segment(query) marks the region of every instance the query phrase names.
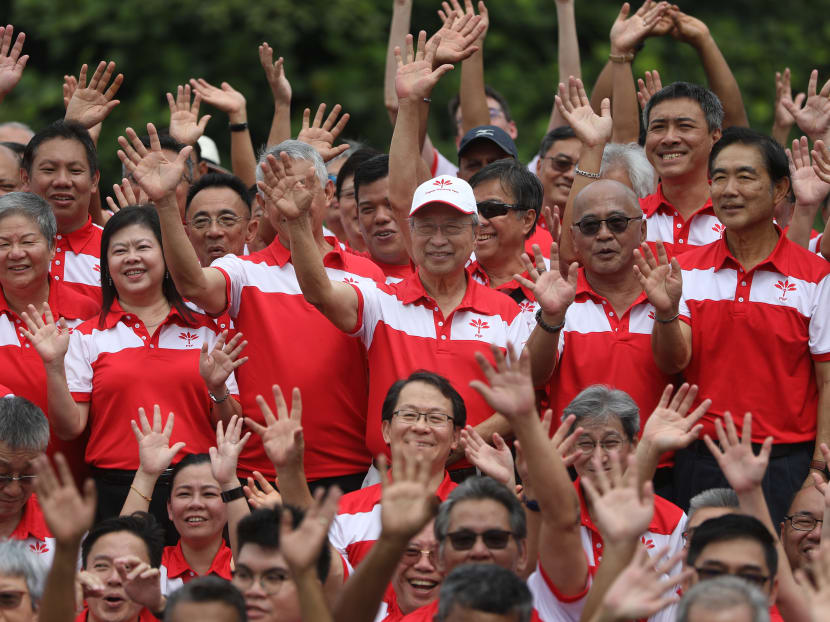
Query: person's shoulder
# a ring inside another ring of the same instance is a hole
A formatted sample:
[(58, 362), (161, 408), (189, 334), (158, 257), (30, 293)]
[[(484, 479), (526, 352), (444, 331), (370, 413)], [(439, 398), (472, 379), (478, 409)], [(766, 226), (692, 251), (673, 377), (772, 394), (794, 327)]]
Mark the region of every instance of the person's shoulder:
[(654, 533), (668, 535), (672, 534), (678, 526), (686, 517), (685, 512), (679, 507), (670, 501), (655, 494), (654, 499), (654, 515), (648, 530)]
[(431, 622), (438, 611), (439, 601), (436, 600), (429, 604), (421, 607), (408, 614), (401, 619), (401, 622)]
[(350, 514), (367, 512), (372, 510), (380, 501), (382, 493), (381, 484), (376, 484), (344, 494), (340, 499), (338, 509), (338, 514)]
[(482, 307), (481, 311), (488, 311), (493, 315), (497, 314), (510, 321), (523, 311), (516, 301), (504, 292), (487, 286), (470, 277), (467, 284), (476, 307)]
[(830, 275), (830, 261), (826, 260), (823, 256), (815, 253), (794, 242), (787, 240), (786, 247), (789, 257), (791, 266), (799, 273), (789, 275), (809, 281), (818, 282)]
[(701, 246), (689, 248), (683, 252), (675, 255), (682, 268), (688, 270), (714, 267), (716, 257), (721, 252), (720, 248), (723, 244), (723, 240), (720, 239)]
[(386, 276), (378, 265), (372, 259), (346, 251), (342, 251), (343, 264), (345, 271), (356, 275), (370, 278), (379, 283), (385, 283)]

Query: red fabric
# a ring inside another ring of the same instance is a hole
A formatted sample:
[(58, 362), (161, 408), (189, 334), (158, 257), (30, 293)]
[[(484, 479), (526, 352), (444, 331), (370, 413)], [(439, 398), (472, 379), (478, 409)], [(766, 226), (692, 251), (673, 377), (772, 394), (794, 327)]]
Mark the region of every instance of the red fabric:
[[(139, 614), (137, 622), (158, 622), (158, 620), (148, 609), (144, 608), (139, 612)], [(74, 622), (87, 622), (88, 618), (89, 612), (88, 608), (85, 608), (82, 612), (77, 615)]]
[(9, 539), (16, 540), (25, 540), (29, 538), (34, 538), (41, 541), (51, 538), (51, 533), (47, 526), (38, 502), (36, 494), (33, 493), (29, 498), (24, 506), (21, 518), (14, 530), (9, 536)]
[(721, 238), (725, 226), (715, 216), (711, 198), (707, 199), (705, 204), (685, 220), (663, 194), (662, 184), (658, 184), (656, 192), (639, 200), (647, 221), (647, 239), (650, 243), (661, 239), (674, 254), (680, 254), (697, 247), (711, 243)]
[[(190, 566), (185, 558), (180, 541), (174, 546), (168, 546), (164, 548), (161, 565), (167, 569), (167, 579), (179, 578), (185, 583), (199, 576)], [(227, 580), (231, 580), (231, 570), (232, 552), (224, 540), (212, 561), (206, 575), (215, 575)]]
[(101, 309), (100, 256), (102, 229), (89, 218), (84, 226), (71, 233), (56, 235), (55, 256), (50, 266), (51, 283), (61, 289), (66, 289), (87, 297)]
[[(438, 613), (439, 601), (437, 600), (432, 603), (424, 606), (401, 618), (405, 622), (432, 622), (434, 617)], [(531, 615), (531, 622), (542, 622), (535, 608), (534, 608)]]
[(542, 255), (549, 260), (550, 256), (550, 250), (553, 239), (551, 235), (544, 226), (541, 216), (534, 232), (525, 242), (525, 249), (528, 254), (532, 256), (533, 254), (533, 245), (535, 244), (539, 245)]

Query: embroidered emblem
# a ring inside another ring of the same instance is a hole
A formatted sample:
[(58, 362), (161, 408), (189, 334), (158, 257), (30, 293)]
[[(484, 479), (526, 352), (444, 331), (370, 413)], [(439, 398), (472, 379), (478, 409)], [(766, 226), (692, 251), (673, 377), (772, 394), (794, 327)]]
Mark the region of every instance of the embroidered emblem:
[(481, 330), (490, 328), (488, 323), (480, 319), (475, 319), (470, 321), (469, 325), (477, 330), (475, 337), (480, 338), (482, 337)]
[(783, 281), (777, 281), (774, 286), (783, 292), (778, 299), (783, 302), (787, 300), (786, 299), (787, 293), (791, 292), (796, 291), (796, 285), (793, 283), (789, 283), (788, 278)]
[(716, 224), (712, 226), (712, 230), (716, 233), (718, 234), (718, 236), (722, 238), (723, 234), (725, 230), (725, 226), (721, 223), (716, 223)]
[(179, 334), (179, 338), (185, 341), (185, 347), (188, 348), (193, 347), (195, 341), (198, 340), (198, 335), (187, 331), (188, 332), (183, 332)]
[(451, 180), (442, 178), (443, 179), (438, 179), (433, 182), (433, 186), (438, 186), (439, 188), (443, 188), (446, 186), (451, 186), (452, 184)]
[(29, 546), (32, 551), (38, 554), (43, 554), (48, 553), (50, 549), (46, 543), (42, 541), (37, 541), (39, 542), (29, 544)]

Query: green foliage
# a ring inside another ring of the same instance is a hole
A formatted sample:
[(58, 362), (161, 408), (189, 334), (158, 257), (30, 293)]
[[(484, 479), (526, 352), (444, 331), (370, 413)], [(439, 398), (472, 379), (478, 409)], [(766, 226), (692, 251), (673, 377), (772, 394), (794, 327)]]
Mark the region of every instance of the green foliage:
[[(117, 137), (127, 125), (142, 129), (148, 121), (164, 126), (170, 121), (164, 94), (193, 76), (218, 84), (225, 80), (246, 95), (253, 137), (260, 144), (266, 139), (273, 109), (271, 94), (258, 62), (257, 45), (266, 40), (284, 57), (294, 93), (294, 127), (297, 132), (303, 108), (323, 101), (342, 104), (353, 115), (345, 133), (386, 149), (392, 132), (383, 104), (383, 78), (387, 38), (393, 0), (269, 1), (225, 0), (11, 0), (0, 20), (28, 33), (25, 50), (31, 57), (22, 81), (0, 108), (0, 120), (21, 120), (37, 128), (63, 115), (61, 84), (64, 73), (78, 73), (81, 63), (95, 64), (102, 59), (114, 59), (126, 78), (118, 97), (122, 101), (105, 124), (100, 142), (104, 187), (118, 180), (120, 166), (115, 155)], [(775, 71), (791, 66), (795, 91), (804, 90), (810, 69), (819, 68), (822, 81), (830, 77), (830, 25), (819, 5), (802, 0), (773, 4), (749, 0), (681, 2), (681, 8), (706, 21), (739, 81), (752, 126), (763, 131), (771, 127)], [(519, 150), (524, 159), (531, 158), (547, 125), (556, 79), (556, 16), (554, 0), (490, 0), (491, 27), (485, 51), (487, 81), (507, 96), (520, 131)], [(577, 0), (576, 10), (584, 79), (590, 86), (606, 61), (608, 50), (608, 31), (620, 7), (614, 2)], [(702, 82), (705, 78), (692, 48), (668, 38), (649, 39), (634, 63), (635, 75), (657, 67), (666, 82), (682, 79)], [(446, 112), (446, 103), (458, 88), (458, 67), (436, 88), (430, 132), (435, 144), (452, 160), (454, 131)], [(413, 33), (422, 28), (431, 33), (441, 25), (436, 14), (439, 3), (416, 2), (412, 19)], [(227, 117), (212, 110), (213, 117), (207, 129), (228, 161)]]

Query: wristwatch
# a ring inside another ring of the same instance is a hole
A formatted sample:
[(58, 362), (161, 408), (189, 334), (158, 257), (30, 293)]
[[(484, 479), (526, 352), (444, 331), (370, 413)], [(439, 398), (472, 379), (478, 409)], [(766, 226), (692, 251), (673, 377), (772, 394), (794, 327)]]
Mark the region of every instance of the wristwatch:
[(826, 462), (821, 460), (811, 460), (809, 467), (811, 470), (815, 470), (821, 472), (824, 476), (826, 480), (830, 481), (830, 471)]

